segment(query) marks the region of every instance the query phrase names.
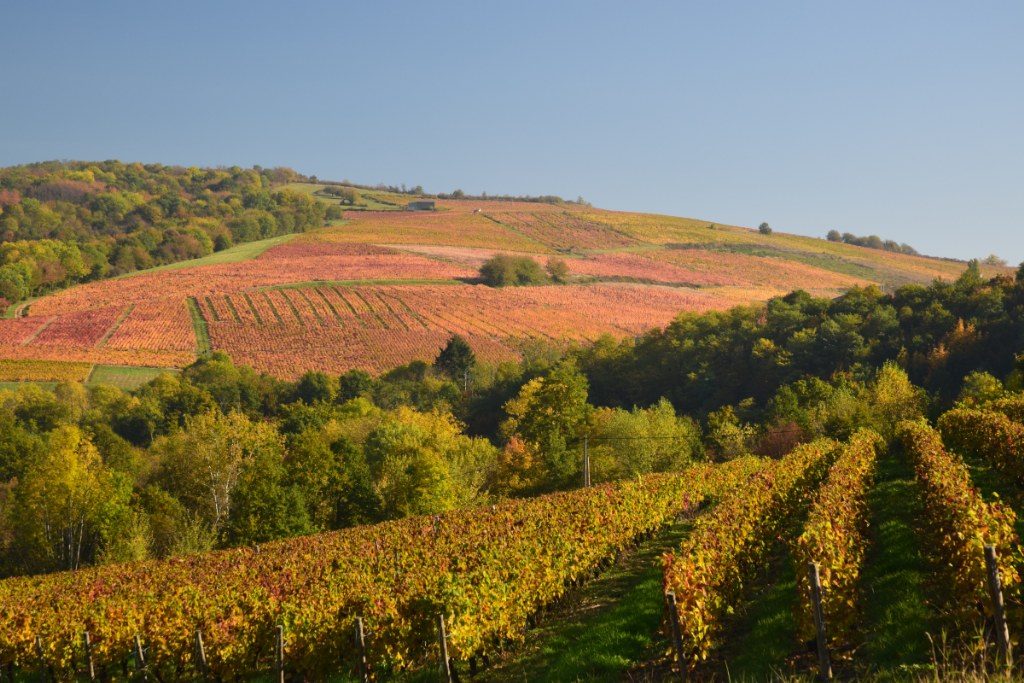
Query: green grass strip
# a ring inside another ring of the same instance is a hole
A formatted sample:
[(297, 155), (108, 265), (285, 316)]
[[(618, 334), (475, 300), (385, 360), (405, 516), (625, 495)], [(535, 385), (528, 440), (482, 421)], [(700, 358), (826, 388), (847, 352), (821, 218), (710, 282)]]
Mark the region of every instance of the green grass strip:
[(255, 306), (248, 292), (243, 291), (242, 295), (245, 300), (248, 307), (252, 314), (259, 324), (264, 324), (264, 321), (261, 315)]
[(188, 305), (196, 338), (197, 354), (200, 357), (208, 357), (212, 352), (212, 346), (207, 323), (203, 315), (200, 307), (195, 297), (188, 297)]
[(921, 518), (923, 511), (921, 496), (911, 468), (902, 454), (891, 452), (880, 458), (877, 483), (868, 496), (871, 542), (862, 579), (866, 622), (865, 643), (861, 658), (882, 670), (897, 675), (929, 661), (931, 649), (927, 635), (935, 622), (935, 616), (927, 606), (925, 584), (929, 569), (920, 548), (920, 541), (912, 526), (913, 520)]
[(298, 289), (298, 293), (307, 304), (309, 308), (321, 326), (325, 326), (325, 320), (308, 295), (305, 289)]
[(301, 327), (306, 327), (306, 323), (295, 304), (287, 294), (287, 292), (282, 291), (282, 296), (285, 300), (292, 312), (296, 320)]
[(787, 660), (799, 646), (795, 639), (797, 630), (794, 612), (798, 605), (796, 582), (792, 558), (786, 550), (780, 547), (770, 569), (771, 579), (758, 588), (750, 604), (744, 609), (733, 634), (727, 638), (723, 654), (729, 680), (758, 681), (775, 680), (782, 676), (795, 674), (788, 669)]
[(274, 304), (268, 293), (265, 290), (260, 292), (264, 298), (279, 323), (284, 323), (284, 321), (276, 306)]
[(335, 320), (339, 325), (344, 326), (344, 322), (336, 307), (334, 305), (326, 296), (321, 288), (315, 288), (313, 291), (323, 302), (330, 310)]
[(630, 670), (662, 653), (669, 645), (659, 633), (663, 610), (661, 553), (678, 546), (683, 536), (689, 531), (690, 522), (676, 524), (644, 542), (598, 578), (584, 585), (565, 607), (557, 608), (527, 635), (527, 641), (514, 657), (482, 672), (478, 679), (486, 681), (568, 681), (623, 680)]
[(232, 300), (229, 295), (225, 294), (224, 299), (229, 310), (236, 323), (242, 323), (241, 317)]

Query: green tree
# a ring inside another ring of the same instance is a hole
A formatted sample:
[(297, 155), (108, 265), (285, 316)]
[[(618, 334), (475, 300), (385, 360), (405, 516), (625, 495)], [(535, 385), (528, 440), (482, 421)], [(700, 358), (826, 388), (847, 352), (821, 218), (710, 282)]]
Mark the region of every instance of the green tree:
[(251, 477), (256, 472), (248, 467), (255, 462), (265, 465), (284, 458), (284, 442), (272, 425), (253, 421), (239, 411), (224, 415), (214, 410), (186, 419), (184, 428), (158, 440), (153, 447), (159, 469), (157, 480), (163, 488), (180, 500), (188, 512), (198, 515), (219, 538), (227, 525), (237, 489), (245, 478)]
[(460, 383), (468, 379), (468, 374), (476, 363), (476, 357), (468, 342), (460, 335), (454, 334), (449, 339), (445, 346), (433, 362), (435, 367)]
[[(530, 471), (517, 473), (524, 481), (530, 481), (541, 488), (557, 488), (578, 480), (580, 457), (577, 447), (586, 425), (590, 409), (588, 402), (588, 381), (573, 361), (563, 361), (546, 374), (524, 384), (517, 395), (504, 405), (506, 417), (500, 428), (506, 439), (518, 438), (530, 451)], [(514, 468), (516, 463), (508, 463)]]
[(550, 258), (546, 264), (546, 270), (548, 275), (552, 281), (558, 284), (564, 284), (568, 282), (570, 273), (569, 268), (565, 260), (557, 258)]
[(105, 540), (110, 545), (118, 535), (129, 531), (115, 526), (127, 517), (131, 492), (129, 486), (104, 466), (96, 449), (85, 435), (75, 426), (61, 426), (50, 434), (46, 447), (27, 468), (23, 478), (14, 486), (7, 522), (15, 538), (12, 555), (23, 569), (29, 571), (47, 571), (77, 568), (92, 561), (100, 555)]
[(695, 459), (702, 456), (700, 428), (692, 419), (678, 416), (667, 399), (663, 399), (649, 408), (634, 408), (630, 411), (619, 408), (599, 408), (594, 410), (589, 425), (589, 435), (592, 481), (601, 481), (625, 478), (655, 472), (678, 471), (693, 463)]
[(343, 402), (362, 396), (370, 392), (375, 384), (373, 378), (369, 373), (364, 370), (358, 369), (352, 369), (341, 375), (339, 379), (337, 400)]
[(512, 256), (504, 254), (498, 254), (483, 263), (479, 272), (481, 280), (486, 284), (493, 287), (539, 285), (548, 283), (548, 277), (542, 268), (534, 259), (527, 256)]
[(328, 403), (334, 401), (338, 390), (337, 380), (323, 372), (315, 371), (308, 371), (300, 377), (295, 389), (296, 398), (309, 404), (320, 402)]
[(374, 477), (376, 490), (382, 502), (384, 515), (393, 518), (416, 514), (432, 514), (480, 503), (486, 500), (486, 486), (492, 478), (497, 459), (496, 449), (485, 439), (467, 437), (461, 433), (461, 427), (450, 414), (440, 412), (422, 413), (403, 407), (393, 413), (368, 435), (365, 446), (366, 458)]

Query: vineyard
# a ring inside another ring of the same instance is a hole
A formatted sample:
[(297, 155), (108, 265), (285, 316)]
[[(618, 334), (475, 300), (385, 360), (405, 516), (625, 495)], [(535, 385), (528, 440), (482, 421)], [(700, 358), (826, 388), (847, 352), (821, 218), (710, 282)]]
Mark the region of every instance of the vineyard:
[(286, 627), (289, 668), (311, 677), (337, 671), (339, 662), (357, 663), (351, 635), (358, 617), (368, 633), (366, 658), (386, 671), (421, 666), (435, 659), (433, 625), (438, 614), (447, 618), (450, 657), (458, 661), (494, 653), (497, 643), (517, 639), (533, 611), (557, 598), (571, 582), (581, 580), (633, 540), (709, 498), (740, 485), (759, 467), (749, 458), (722, 466), (700, 466), (683, 476), (663, 476), (433, 517), (419, 517), (341, 532), (166, 562), (109, 567), (36, 579), (14, 579), (0, 582), (0, 659), (21, 667), (70, 672), (78, 665), (80, 632), (89, 630), (94, 666), (115, 669), (131, 653), (135, 634), (145, 635), (151, 665), (173, 678), (198, 673), (193, 644), (196, 630), (202, 632), (209, 670), (219, 676), (245, 675), (267, 667), (277, 623)]
[[(569, 205), (446, 200), (437, 212), (351, 211), (340, 224), (240, 248), (232, 258), (211, 257), (80, 285), (47, 295), (16, 309), (20, 316), (0, 319), (0, 359), (182, 368), (207, 351), (207, 344), (261, 370), (291, 378), (311, 368), (335, 373), (356, 367), (378, 373), (414, 360), (431, 360), (452, 334), (464, 334), (479, 357), (487, 361), (513, 360), (530, 339), (566, 345), (609, 335), (626, 338), (669, 323), (680, 312), (721, 310), (803, 288), (817, 295), (833, 295), (851, 286), (956, 277), (962, 265), (779, 234), (769, 243), (754, 231), (679, 218), (603, 211)], [(475, 284), (481, 263), (498, 252), (526, 255), (543, 264), (556, 257), (566, 262), (569, 285), (493, 290)]]
[[(826, 670), (846, 677), (877, 665), (861, 658), (862, 642), (872, 637), (871, 594), (864, 577), (878, 551), (877, 512), (871, 498), (882, 462), (907, 464), (924, 513), (910, 522), (932, 579), (926, 604), (949, 637), (962, 638), (984, 662), (1002, 662), (998, 628), (1017, 635), (1024, 627), (1020, 598), (1022, 555), (1014, 524), (1021, 500), (1003, 502), (972, 483), (975, 464), (991, 462), (1013, 487), (1021, 480), (1007, 464), (1020, 457), (1024, 425), (1006, 416), (1019, 398), (979, 408), (951, 410), (939, 420), (941, 433), (922, 421), (901, 423), (891, 444), (864, 428), (845, 441), (823, 439), (798, 446), (781, 459), (741, 458), (721, 464), (696, 465), (680, 475), (667, 474), (438, 515), (418, 517), (227, 551), (0, 582), (0, 661), (19, 670), (65, 677), (86, 667), (113, 677), (143, 659), (135, 652), (144, 643), (146, 671), (163, 678), (245, 677), (276, 669), (299, 681), (342, 673), (383, 680), (438, 666), (438, 626), (443, 622), (444, 671), (473, 670), (513, 654), (538, 613), (593, 577), (639, 539), (656, 537), (664, 526), (684, 515), (694, 520), (680, 546), (663, 556), (663, 636), (667, 655), (656, 666), (702, 677), (719, 669), (726, 646), (772, 583), (772, 572), (793, 572), (782, 628), (789, 631), (789, 656), (775, 665), (794, 674)], [(278, 292), (245, 315), (266, 317), (286, 299)], [(802, 654), (800, 643), (817, 643), (818, 659)], [(232, 315), (237, 303), (217, 307), (219, 315)], [(978, 636), (983, 623), (997, 624), (987, 637)]]

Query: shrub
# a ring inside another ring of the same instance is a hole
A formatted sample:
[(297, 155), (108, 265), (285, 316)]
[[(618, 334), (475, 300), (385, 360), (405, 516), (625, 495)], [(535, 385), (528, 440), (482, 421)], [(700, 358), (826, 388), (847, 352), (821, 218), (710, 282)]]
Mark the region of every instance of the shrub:
[(499, 254), (486, 261), (481, 267), (479, 273), (482, 281), (486, 284), (493, 287), (539, 285), (548, 283), (548, 276), (535, 260), (526, 256), (514, 256)]

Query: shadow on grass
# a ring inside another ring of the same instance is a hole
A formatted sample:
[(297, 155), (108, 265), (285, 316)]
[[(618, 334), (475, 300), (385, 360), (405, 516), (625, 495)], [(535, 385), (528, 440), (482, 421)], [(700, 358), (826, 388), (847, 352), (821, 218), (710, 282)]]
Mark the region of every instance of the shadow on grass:
[(796, 675), (788, 660), (797, 648), (795, 614), (797, 591), (793, 562), (789, 553), (780, 545), (769, 571), (770, 580), (758, 590), (723, 648), (724, 669), (721, 673), (722, 680), (761, 681)]
[(661, 554), (676, 547), (691, 527), (690, 521), (675, 524), (641, 544), (618, 563), (594, 580), (584, 585), (544, 619), (539, 626), (528, 633), (526, 642), (506, 660), (483, 672), (474, 680), (495, 681), (567, 681), (622, 680), (631, 667), (660, 653), (669, 646), (659, 633), (663, 611)]
[(929, 568), (920, 548), (920, 540), (911, 524), (923, 514), (922, 502), (912, 469), (903, 454), (896, 448), (880, 458), (877, 482), (868, 497), (871, 542), (862, 579), (865, 610), (865, 642), (856, 659), (871, 663), (877, 674), (884, 677), (888, 672), (895, 676), (931, 661), (931, 648), (927, 633), (934, 630), (936, 619), (926, 600), (925, 583)]

